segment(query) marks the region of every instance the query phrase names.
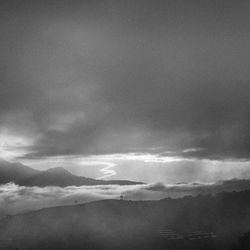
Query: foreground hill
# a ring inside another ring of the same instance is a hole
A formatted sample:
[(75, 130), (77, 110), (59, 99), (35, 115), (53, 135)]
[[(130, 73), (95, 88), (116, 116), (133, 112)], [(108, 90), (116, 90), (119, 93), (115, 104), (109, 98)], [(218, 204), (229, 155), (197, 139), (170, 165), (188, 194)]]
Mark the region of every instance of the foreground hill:
[(62, 187), (74, 185), (76, 186), (87, 185), (107, 185), (112, 184), (125, 185), (129, 185), (142, 184), (141, 182), (137, 182), (125, 180), (108, 180), (110, 181), (98, 180), (74, 175), (65, 169), (60, 167), (54, 168), (49, 169), (45, 171), (41, 171), (31, 168), (19, 163), (11, 163), (0, 159), (0, 184), (4, 184), (10, 182), (20, 185), (29, 186), (38, 186), (42, 187), (47, 186), (58, 186)]
[(28, 249), (37, 250), (44, 249), (49, 250), (80, 249), (181, 249), (229, 249), (236, 241), (239, 236), (250, 230), (250, 190), (245, 192), (221, 193), (215, 196), (209, 196), (187, 197), (179, 199), (166, 199), (159, 201), (132, 201), (106, 200), (80, 205), (45, 209), (25, 214), (9, 217), (2, 220), (0, 224), (0, 249)]

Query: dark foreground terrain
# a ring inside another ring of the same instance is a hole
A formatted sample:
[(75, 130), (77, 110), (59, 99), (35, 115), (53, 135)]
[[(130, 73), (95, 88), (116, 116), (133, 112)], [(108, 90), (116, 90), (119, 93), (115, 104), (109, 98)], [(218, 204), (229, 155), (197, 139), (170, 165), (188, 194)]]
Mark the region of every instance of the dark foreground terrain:
[(250, 228), (250, 191), (242, 192), (220, 193), (215, 196), (209, 196), (186, 197), (179, 199), (166, 199), (158, 201), (105, 200), (81, 205), (50, 208), (15, 216), (10, 216), (1, 220), (0, 227), (0, 249), (38, 250), (89, 249), (190, 249), (250, 249), (248, 235), (243, 236)]

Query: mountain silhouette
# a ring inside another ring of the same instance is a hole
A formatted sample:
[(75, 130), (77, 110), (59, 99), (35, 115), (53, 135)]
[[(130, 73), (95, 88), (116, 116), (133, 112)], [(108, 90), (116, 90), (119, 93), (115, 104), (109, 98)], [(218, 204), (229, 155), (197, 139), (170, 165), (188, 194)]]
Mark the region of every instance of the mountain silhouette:
[(0, 162), (0, 184), (4, 184), (10, 182), (18, 183), (24, 179), (28, 178), (34, 175), (39, 173), (40, 171), (34, 169), (26, 166), (20, 163), (12, 163), (1, 159)]
[(32, 168), (26, 166), (19, 163), (11, 163), (6, 161), (0, 160), (0, 184), (4, 184), (10, 182), (16, 183), (16, 184), (24, 186), (38, 186), (42, 187), (47, 186), (58, 186), (63, 187), (75, 185), (75, 186), (88, 185), (108, 185), (112, 184), (123, 185), (127, 185), (142, 184), (141, 182), (137, 182), (125, 180), (107, 180), (109, 181), (102, 180), (98, 180), (81, 176), (77, 176), (71, 173), (65, 169), (61, 167), (50, 168), (50, 169), (43, 171), (36, 170)]
[(139, 182), (125, 181), (118, 181), (120, 180), (114, 181), (116, 180), (110, 181), (98, 180), (74, 175), (65, 169), (61, 167), (55, 167), (57, 168), (52, 168), (45, 171), (43, 171), (24, 180), (20, 182), (20, 185), (29, 186), (41, 186), (39, 187), (48, 186), (58, 186), (63, 187), (75, 185), (75, 186), (86, 185), (96, 185), (117, 184), (122, 185), (139, 184)]

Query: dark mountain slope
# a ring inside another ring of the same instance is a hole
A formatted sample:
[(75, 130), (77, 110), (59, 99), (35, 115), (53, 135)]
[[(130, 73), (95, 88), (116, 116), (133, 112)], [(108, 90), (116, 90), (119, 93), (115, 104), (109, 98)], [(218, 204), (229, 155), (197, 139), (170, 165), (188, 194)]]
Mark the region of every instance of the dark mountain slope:
[[(185, 249), (227, 249), (234, 243), (238, 236), (250, 230), (250, 191), (245, 192), (221, 193), (215, 196), (209, 196), (187, 197), (179, 199), (166, 199), (159, 201), (130, 201), (108, 200), (95, 202), (82, 205), (51, 208), (3, 219), (0, 224), (0, 244), (7, 249), (13, 248), (38, 250), (43, 249), (116, 249), (176, 249), (180, 250)], [(205, 239), (189, 240), (189, 234), (195, 231), (212, 232), (217, 237), (213, 239)], [(165, 230), (169, 229), (183, 236), (183, 239), (172, 241), (162, 238), (158, 231), (163, 229)]]
[(41, 171), (36, 170), (26, 166), (19, 163), (12, 163), (2, 160), (0, 160), (0, 184), (2, 184), (10, 182), (18, 183), (22, 180), (30, 177), (34, 175), (39, 173)]
[(52, 168), (34, 175), (29, 178), (25, 179), (21, 182), (20, 181), (20, 185), (29, 186), (38, 186), (42, 187), (47, 186), (58, 186), (62, 187), (74, 185), (76, 186), (85, 185), (99, 185), (116, 184), (123, 185), (142, 184), (138, 182), (137, 182), (118, 180), (109, 181), (97, 180), (95, 179), (78, 176), (72, 174), (68, 171), (63, 168), (59, 167), (55, 168)]
[(39, 171), (19, 163), (13, 163), (5, 161), (0, 159), (0, 184), (5, 184), (11, 182), (15, 183), (19, 185), (30, 186), (38, 186), (42, 187), (47, 186), (58, 186), (62, 187), (74, 185), (76, 186), (85, 185), (106, 185), (113, 184), (122, 185), (126, 185), (143, 184), (140, 182), (136, 182), (125, 180), (111, 180), (107, 181), (94, 179), (81, 176), (74, 175), (65, 169), (60, 167), (52, 168), (45, 171)]

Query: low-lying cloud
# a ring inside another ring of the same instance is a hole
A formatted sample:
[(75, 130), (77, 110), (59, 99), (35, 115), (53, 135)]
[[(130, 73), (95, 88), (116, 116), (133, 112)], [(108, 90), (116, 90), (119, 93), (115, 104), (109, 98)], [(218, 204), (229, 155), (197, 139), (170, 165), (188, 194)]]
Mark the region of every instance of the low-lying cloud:
[(29, 187), (21, 186), (11, 183), (0, 185), (0, 217), (10, 214), (15, 214), (47, 207), (79, 204), (104, 199), (119, 199), (121, 195), (126, 199), (131, 200), (153, 200), (162, 199), (167, 197), (176, 198), (183, 197), (187, 195), (210, 194), (226, 191), (237, 191), (250, 189), (250, 180), (245, 180), (234, 179), (232, 180), (224, 181), (213, 183), (182, 183), (174, 184), (154, 183), (148, 184), (120, 186), (120, 185), (75, 186), (69, 186), (64, 188), (52, 186), (44, 187)]
[(111, 185), (89, 186), (69, 186), (64, 188), (51, 186), (40, 188), (42, 187), (31, 187), (19, 186), (13, 183), (9, 183), (4, 185), (0, 185), (0, 215), (16, 213), (53, 206), (69, 205), (88, 202), (96, 200), (105, 199), (115, 199), (119, 198), (122, 193), (130, 192), (141, 189), (140, 185), (128, 186)]

